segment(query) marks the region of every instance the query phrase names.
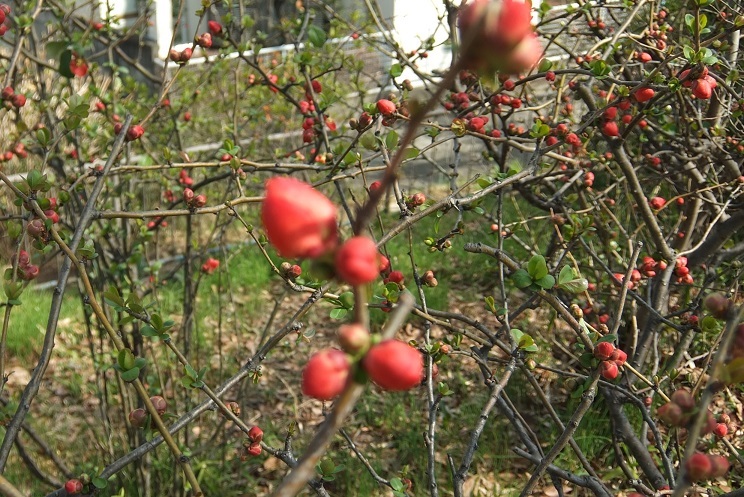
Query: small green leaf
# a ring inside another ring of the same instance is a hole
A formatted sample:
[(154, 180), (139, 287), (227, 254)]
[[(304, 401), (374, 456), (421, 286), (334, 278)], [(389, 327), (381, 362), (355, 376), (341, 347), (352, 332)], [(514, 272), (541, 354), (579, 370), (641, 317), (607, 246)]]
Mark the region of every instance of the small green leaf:
[(536, 281), (541, 279), (548, 274), (548, 270), (545, 258), (541, 255), (534, 255), (530, 260), (527, 266), (527, 270), (532, 279)]
[(108, 483), (106, 479), (99, 477), (94, 477), (91, 481), (91, 482), (95, 488), (99, 489), (103, 489), (107, 487), (107, 483)]
[(395, 477), (390, 480), (390, 484), (393, 490), (398, 491), (402, 491), (404, 487), (402, 480), (399, 478)]
[(395, 78), (400, 77), (403, 71), (401, 64), (397, 63), (392, 65), (389, 72), (391, 77)]
[(70, 65), (72, 58), (72, 51), (68, 49), (64, 49), (60, 55), (59, 60), (58, 70), (61, 75), (68, 78), (73, 78), (74, 74), (71, 72)]
[(121, 372), (121, 378), (126, 382), (131, 382), (135, 380), (139, 376), (140, 370), (139, 368), (135, 367), (131, 368), (131, 369)]
[(512, 274), (511, 278), (517, 287), (518, 288), (523, 289), (528, 287), (533, 283), (532, 279), (527, 271), (523, 269), (519, 269)]
[(333, 319), (339, 320), (344, 318), (348, 312), (347, 309), (341, 308), (333, 308), (330, 313), (330, 317)]
[(551, 275), (546, 275), (539, 279), (540, 280), (535, 281), (536, 284), (545, 290), (549, 290), (555, 286), (555, 278)]
[(319, 26), (311, 25), (308, 30), (308, 39), (312, 45), (319, 48), (323, 46), (327, 40), (327, 36), (325, 32)]
[(559, 284), (558, 287), (570, 293), (576, 294), (584, 292), (588, 289), (588, 281), (584, 278), (579, 278), (568, 281)]
[(612, 334), (608, 334), (598, 339), (596, 343), (608, 342), (611, 343), (616, 341), (617, 339), (617, 335)]
[(393, 130), (392, 130), (386, 135), (385, 140), (385, 146), (389, 149), (393, 149), (397, 146), (399, 139), (397, 132)]

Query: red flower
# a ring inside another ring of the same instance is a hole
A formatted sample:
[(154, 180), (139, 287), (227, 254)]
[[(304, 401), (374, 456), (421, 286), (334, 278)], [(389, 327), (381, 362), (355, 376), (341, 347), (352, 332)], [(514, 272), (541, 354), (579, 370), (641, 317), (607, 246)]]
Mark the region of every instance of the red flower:
[(219, 260), (218, 260), (211, 257), (207, 259), (207, 261), (202, 265), (201, 269), (203, 273), (211, 274), (218, 268), (220, 264)]
[(266, 182), (266, 196), (263, 203), (261, 216), (269, 241), (283, 257), (316, 258), (334, 249), (337, 243), (336, 207), (328, 198), (304, 182), (289, 177), (275, 177)]

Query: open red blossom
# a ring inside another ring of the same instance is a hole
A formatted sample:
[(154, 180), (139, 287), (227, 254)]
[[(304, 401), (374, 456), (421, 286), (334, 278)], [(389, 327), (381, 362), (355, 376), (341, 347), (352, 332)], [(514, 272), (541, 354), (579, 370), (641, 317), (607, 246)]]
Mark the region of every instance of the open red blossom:
[(393, 391), (402, 391), (407, 390), (419, 384), (424, 376), (423, 357), (417, 350), (406, 343), (396, 340), (386, 340), (372, 347), (365, 356), (362, 362), (363, 367), (373, 381), (382, 388)]
[(316, 258), (334, 249), (337, 243), (336, 207), (329, 199), (306, 183), (289, 177), (276, 177), (268, 180), (266, 184), (266, 196), (263, 203), (261, 216), (269, 241), (283, 257)]
[(378, 277), (380, 264), (379, 255), (375, 242), (370, 238), (363, 236), (356, 236), (346, 241), (339, 249), (336, 254), (335, 261), (336, 271), (340, 279), (352, 285), (362, 285), (373, 281)]

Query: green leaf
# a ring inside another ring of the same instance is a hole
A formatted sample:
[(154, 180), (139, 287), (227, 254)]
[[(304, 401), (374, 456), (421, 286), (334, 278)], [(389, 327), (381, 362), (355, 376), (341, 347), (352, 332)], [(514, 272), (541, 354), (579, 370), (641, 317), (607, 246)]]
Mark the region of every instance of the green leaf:
[(46, 48), (47, 57), (53, 59), (59, 59), (63, 51), (68, 48), (69, 44), (67, 41), (55, 41), (47, 43)]
[(386, 135), (385, 140), (385, 146), (389, 149), (393, 149), (397, 146), (399, 139), (397, 132), (396, 133), (393, 129)]
[(617, 335), (612, 334), (608, 334), (598, 339), (596, 343), (608, 342), (611, 343), (616, 341), (618, 337), (617, 336)]
[(319, 48), (323, 46), (327, 39), (326, 33), (322, 29), (315, 25), (311, 25), (308, 30), (308, 39), (312, 45)]
[(72, 50), (66, 49), (60, 54), (58, 70), (61, 75), (68, 78), (73, 78), (74, 76), (70, 69), (70, 65), (72, 57)]
[(194, 379), (198, 379), (198, 376), (196, 371), (190, 364), (186, 364), (185, 367), (186, 374), (191, 378)]
[(331, 310), (330, 314), (330, 318), (339, 320), (344, 318), (348, 312), (347, 309), (341, 308), (335, 308)]
[(559, 285), (574, 279), (575, 275), (573, 269), (568, 265), (564, 265), (559, 274), (558, 281)]
[(143, 369), (146, 365), (147, 361), (145, 358), (141, 357), (137, 357), (134, 362), (136, 368)]
[(403, 71), (401, 64), (397, 63), (392, 65), (389, 72), (391, 77), (395, 78), (400, 77)]
[(404, 151), (402, 155), (402, 159), (403, 161), (413, 159), (419, 156), (420, 152), (417, 148), (413, 147), (409, 147), (404, 150)]
[(518, 329), (514, 328), (513, 327), (510, 331), (510, 333), (512, 338), (515, 343), (519, 343), (519, 342), (524, 335), (524, 334), (525, 333)]
[(570, 293), (577, 294), (584, 292), (588, 289), (588, 281), (584, 278), (579, 278), (568, 281), (559, 284), (558, 287)]
[(94, 487), (98, 489), (102, 489), (106, 488), (108, 483), (106, 479), (99, 477), (94, 477), (91, 481)]
[(535, 281), (536, 284), (545, 290), (549, 290), (555, 286), (555, 278), (551, 275), (546, 275), (539, 279), (540, 280)]
[(393, 490), (398, 491), (402, 491), (404, 487), (404, 485), (401, 479), (396, 477), (397, 478), (393, 478), (390, 480), (390, 484)]
[(545, 258), (541, 255), (534, 255), (530, 260), (527, 266), (527, 270), (532, 279), (536, 281), (541, 279), (548, 274), (548, 270)]
[(144, 325), (141, 329), (141, 334), (146, 337), (159, 337), (160, 335), (152, 326), (148, 325)]
[(511, 278), (517, 287), (518, 288), (523, 289), (528, 287), (533, 283), (532, 279), (527, 271), (523, 269), (519, 269), (512, 274)]
[(126, 382), (131, 382), (135, 380), (139, 376), (140, 370), (139, 368), (135, 367), (131, 368), (131, 369), (121, 372), (121, 378)]

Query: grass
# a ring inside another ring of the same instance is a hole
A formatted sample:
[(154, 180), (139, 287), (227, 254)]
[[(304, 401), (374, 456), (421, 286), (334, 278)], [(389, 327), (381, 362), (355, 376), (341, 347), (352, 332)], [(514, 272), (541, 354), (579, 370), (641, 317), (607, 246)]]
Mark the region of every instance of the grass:
[[(38, 355), (43, 342), (52, 301), (52, 293), (48, 291), (36, 290), (28, 287), (21, 296), (22, 305), (12, 309), (7, 338), (7, 350), (10, 358), (15, 358), (23, 364), (30, 364)], [(79, 300), (74, 296), (69, 294), (64, 297), (59, 319), (77, 319), (81, 317), (78, 310)]]

